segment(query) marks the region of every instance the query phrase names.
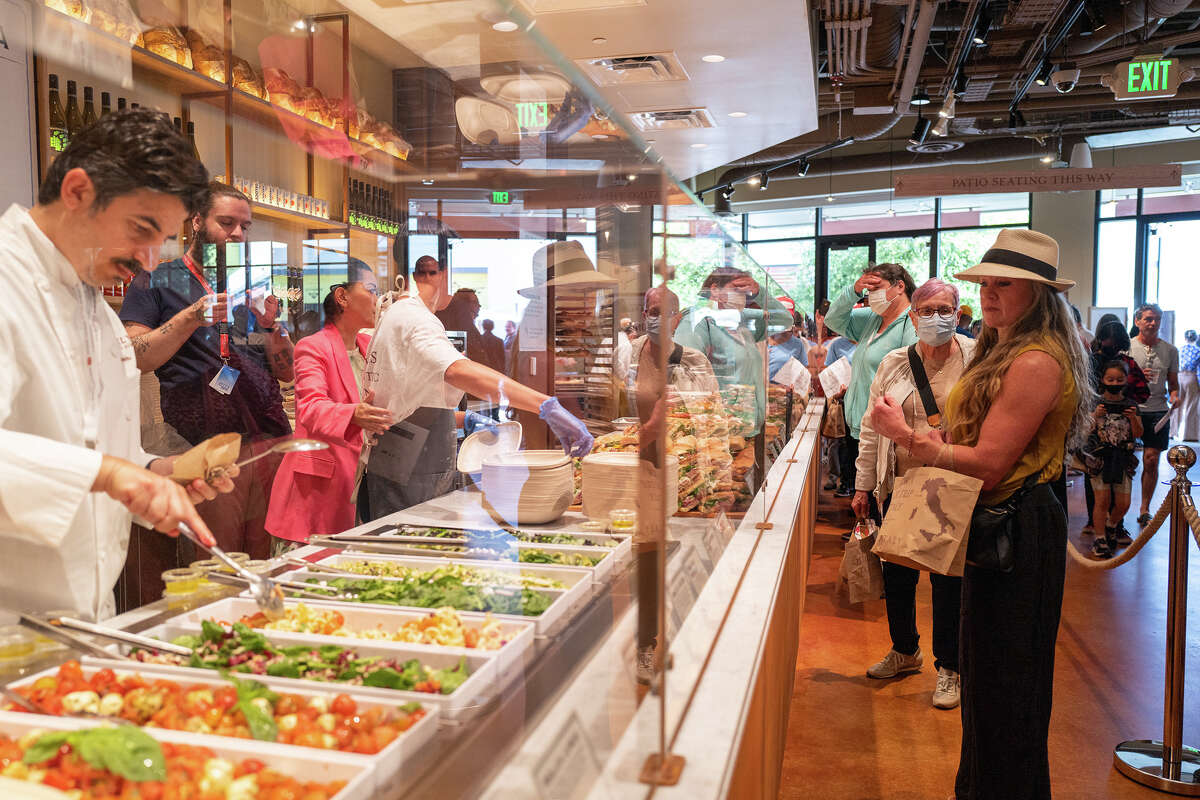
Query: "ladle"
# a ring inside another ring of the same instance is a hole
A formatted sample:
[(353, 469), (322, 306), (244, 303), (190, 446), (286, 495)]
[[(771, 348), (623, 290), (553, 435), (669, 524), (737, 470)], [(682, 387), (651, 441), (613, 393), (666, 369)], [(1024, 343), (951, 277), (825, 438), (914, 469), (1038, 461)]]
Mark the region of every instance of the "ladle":
[[(234, 466), (241, 467), (272, 454), (281, 453), (304, 452), (328, 449), (330, 445), (323, 441), (307, 438), (293, 438), (280, 441), (264, 452), (238, 462)], [(228, 466), (214, 466), (208, 470), (205, 477), (207, 481), (211, 482), (223, 476), (228, 469)]]

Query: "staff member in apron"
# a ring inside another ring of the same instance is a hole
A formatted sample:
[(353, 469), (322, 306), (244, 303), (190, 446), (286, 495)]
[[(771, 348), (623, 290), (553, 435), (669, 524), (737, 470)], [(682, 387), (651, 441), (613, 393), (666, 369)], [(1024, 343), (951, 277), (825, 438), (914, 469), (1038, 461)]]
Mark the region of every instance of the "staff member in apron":
[[(140, 449), (139, 374), (130, 340), (98, 291), (156, 267), (159, 249), (206, 195), (207, 173), (165, 115), (148, 109), (112, 113), (78, 134), (50, 166), (33, 210), (13, 205), (0, 218), (0, 294), (9, 299), (0, 312), (0, 483), (0, 616), (66, 607), (91, 618), (107, 618), (114, 610), (113, 587), (125, 561), (133, 513), (159, 531), (174, 535), (180, 522), (188, 523), (206, 542), (214, 540), (191, 503), (217, 496), (213, 488), (198, 480), (186, 489), (166, 478), (172, 471), (171, 459), (155, 459)], [(224, 479), (216, 488), (231, 491), (233, 483)]]
[[(387, 408), (400, 421), (383, 434), (370, 449), (358, 496), (359, 516), (365, 522), (445, 494), (452, 488), (455, 474), (456, 408), (464, 392), (539, 414), (570, 456), (581, 457), (590, 451), (594, 440), (582, 422), (561, 407), (557, 399), (533, 390), (480, 363), (470, 361), (451, 344), (441, 323), (433, 313), (443, 290), (443, 266), (432, 256), (418, 258), (410, 284), (397, 239), (393, 247), (393, 257), (409, 291), (387, 307), (372, 340), (363, 377), (363, 391), (373, 391), (376, 405)], [(469, 411), (468, 425), (477, 422)]]

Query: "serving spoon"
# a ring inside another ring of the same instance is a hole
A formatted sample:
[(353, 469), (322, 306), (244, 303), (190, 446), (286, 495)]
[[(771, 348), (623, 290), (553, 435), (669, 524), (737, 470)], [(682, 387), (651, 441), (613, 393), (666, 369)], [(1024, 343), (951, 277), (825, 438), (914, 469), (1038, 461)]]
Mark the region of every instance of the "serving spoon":
[[(307, 438), (294, 438), (281, 441), (262, 453), (240, 461), (233, 465), (239, 468), (272, 454), (281, 453), (304, 452), (328, 449), (330, 445), (323, 441)], [(210, 483), (224, 476), (229, 469), (228, 465), (218, 465), (208, 469), (205, 476), (206, 481)]]

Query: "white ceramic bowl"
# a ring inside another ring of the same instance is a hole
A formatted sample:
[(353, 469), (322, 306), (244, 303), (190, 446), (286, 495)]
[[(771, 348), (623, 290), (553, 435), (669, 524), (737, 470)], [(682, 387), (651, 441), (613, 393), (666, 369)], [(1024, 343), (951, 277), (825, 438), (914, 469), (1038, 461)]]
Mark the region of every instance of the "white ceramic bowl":
[(559, 518), (569, 506), (574, 490), (573, 471), (570, 459), (560, 450), (534, 450), (491, 455), (484, 459), (482, 465), (483, 507), (501, 522), (512, 525), (548, 523)]

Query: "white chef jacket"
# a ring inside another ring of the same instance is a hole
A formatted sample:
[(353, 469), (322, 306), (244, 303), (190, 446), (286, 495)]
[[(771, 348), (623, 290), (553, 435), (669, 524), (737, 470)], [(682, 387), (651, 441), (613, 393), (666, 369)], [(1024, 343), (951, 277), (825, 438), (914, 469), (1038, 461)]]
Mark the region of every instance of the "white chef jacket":
[(84, 284), (66, 258), (36, 225), (28, 211), (14, 204), (0, 218), (0, 296), (6, 298), (0, 309), (0, 617), (11, 619), (14, 612), (73, 609), (90, 618), (105, 619), (114, 613), (113, 588), (125, 562), (132, 514), (105, 494), (91, 492), (104, 452), (143, 465), (151, 459), (140, 447), (139, 374), (131, 344), (118, 319), (97, 290)]
[(397, 421), (404, 420), (420, 407), (456, 409), (464, 393), (444, 381), (444, 372), (455, 361), (465, 358), (448, 339), (443, 325), (418, 296), (408, 295), (397, 300), (386, 310), (372, 339), (366, 358), (366, 368), (363, 374), (363, 391), (375, 391), (374, 404), (390, 410)]

